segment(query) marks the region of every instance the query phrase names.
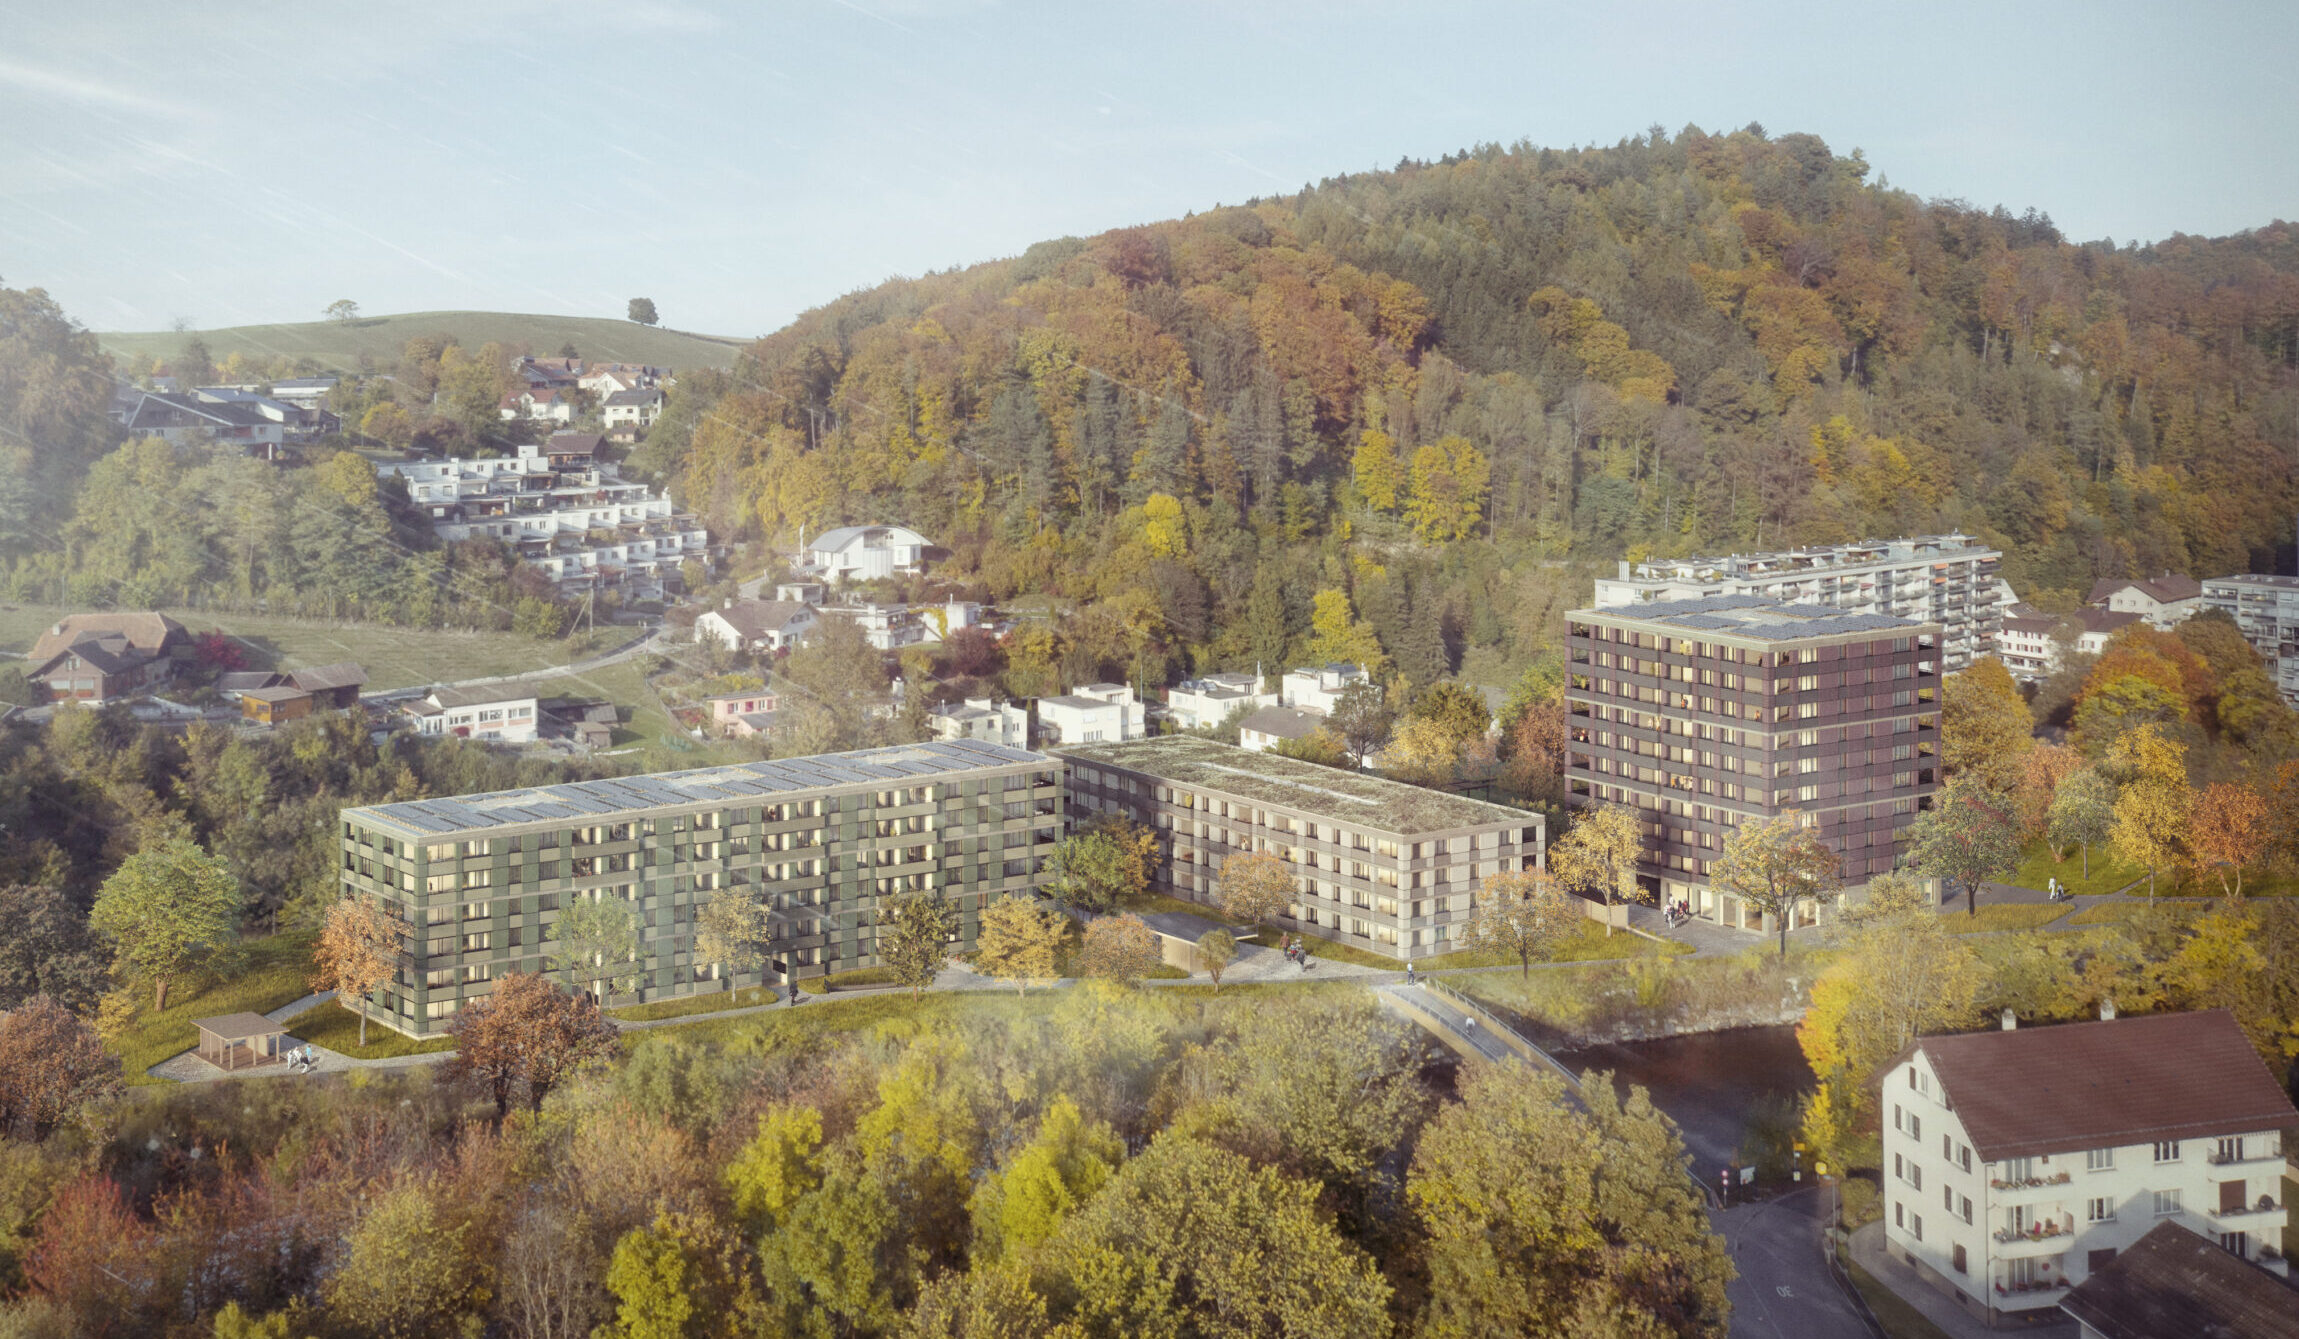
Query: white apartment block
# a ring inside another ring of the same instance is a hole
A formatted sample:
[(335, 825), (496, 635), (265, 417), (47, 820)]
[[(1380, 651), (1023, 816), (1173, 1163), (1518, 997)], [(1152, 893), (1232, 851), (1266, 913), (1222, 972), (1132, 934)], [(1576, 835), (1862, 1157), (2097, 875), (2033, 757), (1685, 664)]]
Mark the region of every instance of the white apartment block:
[(379, 466), (378, 476), (404, 479), (411, 501), (429, 515), (436, 535), (448, 543), (476, 537), (494, 538), (514, 547), (521, 558), (545, 572), (569, 595), (588, 589), (622, 590), (635, 598), (659, 599), (675, 588), (678, 569), (685, 560), (706, 560), (710, 540), (702, 523), (644, 485), (620, 479), (615, 466), (603, 462), (555, 467), (539, 445), (519, 445), (515, 457), (411, 462)]
[(2266, 662), (2284, 700), (2299, 708), (2299, 576), (2247, 574), (2208, 579), (2202, 583), (2203, 606), (2229, 613), (2252, 646)]
[(1179, 729), (1198, 729), (1216, 727), (1234, 710), (1241, 706), (1249, 711), (1279, 704), (1279, 694), (1264, 692), (1261, 687), (1262, 677), (1257, 673), (1234, 672), (1212, 674), (1184, 681), (1167, 692), (1166, 711)]
[(450, 736), (504, 743), (531, 743), (537, 739), (539, 725), (538, 696), (530, 683), (513, 683), (473, 687), (440, 688), (408, 709), (419, 734), (430, 736)]
[(1026, 748), (1028, 736), (1028, 713), (1025, 707), (988, 698), (969, 698), (960, 703), (933, 708), (929, 716), (937, 739), (948, 740), (972, 739), (1013, 748)]
[(1069, 694), (1037, 700), (1040, 737), (1048, 744), (1070, 745), (1131, 740), (1146, 736), (1146, 710), (1130, 685), (1096, 684), (1079, 687)]
[(1368, 681), (1362, 666), (1345, 663), (1331, 663), (1324, 666), (1289, 670), (1281, 680), (1280, 705), (1330, 715), (1344, 692), (1353, 685)]
[(1770, 552), (1620, 564), (1618, 577), (1596, 579), (1593, 605), (1599, 609), (1727, 595), (1752, 595), (1783, 604), (1818, 604), (1851, 612), (1890, 615), (1942, 625), (1942, 667), (1953, 672), (1994, 651), (2000, 617), (1998, 572), (2002, 555), (1966, 535), (1951, 534)]
[(2299, 1122), (2299, 1113), (2229, 1013), (2221, 1011), (2114, 1018), (2098, 1021), (2006, 1030), (1920, 1038), (1881, 1077), (1884, 1231), (1887, 1249), (1972, 1314), (1990, 1323), (2048, 1309), (2162, 1221), (2175, 1221), (2215, 1241), (2229, 1253), (2283, 1273), (2283, 1129)]

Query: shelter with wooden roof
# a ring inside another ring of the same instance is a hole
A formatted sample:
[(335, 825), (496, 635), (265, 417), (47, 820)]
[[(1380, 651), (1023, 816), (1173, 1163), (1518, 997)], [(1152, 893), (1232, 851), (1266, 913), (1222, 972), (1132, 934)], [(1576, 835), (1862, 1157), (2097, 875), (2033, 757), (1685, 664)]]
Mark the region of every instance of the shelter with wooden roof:
[(205, 1061), (229, 1073), (285, 1062), (285, 1054), (281, 1043), (286, 1034), (286, 1025), (256, 1013), (242, 1012), (198, 1020), (194, 1023), (199, 1039), (196, 1053)]

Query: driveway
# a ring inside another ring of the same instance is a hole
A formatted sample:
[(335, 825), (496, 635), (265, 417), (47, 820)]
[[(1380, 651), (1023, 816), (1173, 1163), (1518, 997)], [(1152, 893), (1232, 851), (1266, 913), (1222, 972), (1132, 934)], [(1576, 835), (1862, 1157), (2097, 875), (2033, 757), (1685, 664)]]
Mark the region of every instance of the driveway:
[(1733, 1307), (1730, 1334), (1736, 1339), (1859, 1339), (1874, 1334), (1860, 1308), (1847, 1297), (1828, 1267), (1822, 1229), (1834, 1212), (1833, 1186), (1811, 1186), (1768, 1201), (1732, 1207), (1710, 1215), (1718, 1231), (1726, 1237), (1730, 1254), (1739, 1274), (1727, 1291)]

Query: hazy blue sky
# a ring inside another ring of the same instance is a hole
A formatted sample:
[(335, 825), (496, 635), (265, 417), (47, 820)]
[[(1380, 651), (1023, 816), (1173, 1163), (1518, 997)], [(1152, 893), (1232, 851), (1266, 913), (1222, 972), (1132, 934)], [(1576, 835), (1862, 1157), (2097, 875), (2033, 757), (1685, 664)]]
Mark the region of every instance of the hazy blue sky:
[(0, 2), (0, 282), (48, 287), (77, 317), (100, 330), (309, 319), (345, 295), (372, 312), (473, 307), (620, 316), (628, 296), (654, 296), (668, 325), (743, 336), (769, 331), (807, 307), (886, 278), (1016, 253), (1034, 240), (1151, 220), (1481, 142), (1607, 143), (1656, 125), (1814, 132), (1913, 192), (2046, 210), (2075, 238), (2219, 234), (2298, 215), (2299, 4), (1378, 4), (1001, 4), (904, 0), (709, 6), (668, 0), (548, 3)]

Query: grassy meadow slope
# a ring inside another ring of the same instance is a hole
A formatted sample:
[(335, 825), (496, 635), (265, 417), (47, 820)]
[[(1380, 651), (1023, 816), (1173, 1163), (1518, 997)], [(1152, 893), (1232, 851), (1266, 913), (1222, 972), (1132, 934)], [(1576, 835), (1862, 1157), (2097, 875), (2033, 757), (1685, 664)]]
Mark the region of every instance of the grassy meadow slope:
[(365, 317), (346, 323), (327, 321), (246, 326), (193, 332), (98, 333), (101, 346), (125, 362), (171, 356), (196, 332), (219, 362), (236, 350), (254, 356), (311, 357), (330, 367), (355, 371), (365, 357), (371, 366), (387, 368), (410, 338), (435, 333), (451, 334), (467, 349), (487, 343), (523, 344), (537, 354), (550, 355), (569, 342), (587, 359), (644, 363), (678, 368), (730, 367), (743, 341), (641, 326), (628, 321), (602, 318), (471, 311), (439, 311)]

